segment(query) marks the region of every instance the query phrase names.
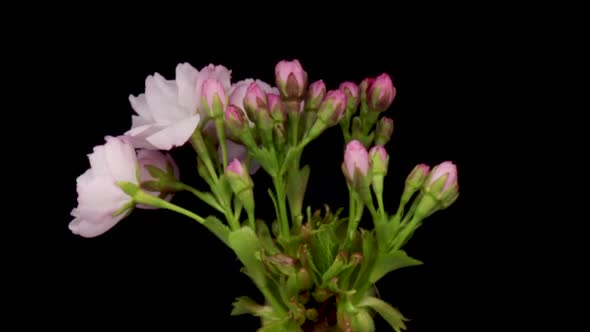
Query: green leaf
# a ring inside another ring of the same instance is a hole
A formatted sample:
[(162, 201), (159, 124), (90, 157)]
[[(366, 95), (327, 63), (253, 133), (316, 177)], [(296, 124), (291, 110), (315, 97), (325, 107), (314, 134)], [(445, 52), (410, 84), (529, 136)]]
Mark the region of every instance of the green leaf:
[(404, 267), (414, 266), (424, 264), (420, 261), (410, 257), (402, 250), (398, 250), (388, 253), (380, 252), (377, 257), (375, 264), (371, 272), (369, 280), (372, 283), (374, 283), (380, 279), (388, 273)]
[(271, 306), (264, 306), (257, 303), (247, 296), (237, 297), (233, 304), (233, 308), (230, 315), (234, 316), (246, 314), (251, 314), (255, 316), (262, 317), (269, 319), (278, 319), (275, 314)]
[(275, 209), (275, 215), (279, 216), (279, 210), (276, 197), (275, 196), (271, 189), (269, 187), (268, 191), (267, 191), (272, 201), (273, 205)]
[(296, 324), (296, 322), (289, 318), (283, 320), (271, 322), (267, 324), (265, 323), (262, 327), (257, 330), (257, 332), (298, 332), (302, 331), (300, 327)]
[(344, 259), (343, 255), (339, 254), (325, 273), (323, 274), (322, 279), (322, 287), (325, 287), (328, 282), (333, 278), (337, 276), (343, 271), (349, 267), (351, 266), (351, 264), (346, 262), (345, 257)]
[(268, 226), (265, 221), (258, 219), (256, 222), (256, 229), (258, 237), (264, 250), (266, 254), (270, 255), (274, 255), (281, 252), (274, 242), (269, 230)]
[(407, 330), (404, 321), (408, 321), (400, 312), (389, 304), (377, 298), (373, 297), (364, 297), (358, 304), (359, 307), (370, 307), (381, 315), (389, 324), (396, 332), (400, 332), (403, 330)]
[(382, 220), (374, 220), (376, 234), (378, 242), (378, 247), (380, 252), (387, 252), (391, 251), (393, 242), (397, 229), (397, 224), (390, 222), (386, 219)]
[(302, 209), (303, 201), (310, 173), (310, 169), (309, 165), (307, 165), (301, 169), (302, 170), (287, 173), (287, 182), (286, 191), (291, 212), (292, 211), (301, 211)]
[[(370, 270), (376, 257), (377, 245), (373, 233), (363, 229), (361, 229), (362, 246), (363, 254), (363, 262), (360, 269), (357, 274), (351, 277), (352, 280), (356, 279), (355, 283), (353, 288), (359, 290), (363, 290), (369, 287), (368, 282), (371, 271)], [(363, 296), (362, 291), (359, 291), (358, 296)]]
[(247, 273), (253, 280), (259, 288), (265, 288), (265, 269), (263, 263), (258, 257), (261, 248), (260, 243), (253, 230), (249, 227), (244, 227), (230, 233), (228, 239), (229, 244), (247, 270)]
[(254, 159), (256, 159), (264, 170), (272, 176), (278, 173), (278, 165), (275, 158), (274, 154), (274, 150), (270, 150), (265, 147), (264, 148), (258, 149), (252, 152)]
[(230, 232), (230, 231), (229, 227), (224, 224), (217, 218), (213, 216), (210, 216), (205, 219), (204, 226), (206, 227), (213, 233), (222, 241), (227, 245), (230, 246), (228, 239)]
[(319, 229), (312, 232), (312, 234), (309, 248), (319, 273), (323, 275), (326, 272), (333, 262), (338, 250), (338, 243), (336, 235), (333, 228), (327, 225), (321, 225)]
[(225, 202), (231, 202), (230, 200), (233, 192), (232, 191), (229, 181), (226, 175), (222, 174), (220, 177), (218, 183), (217, 181), (217, 186), (218, 192), (221, 196)]

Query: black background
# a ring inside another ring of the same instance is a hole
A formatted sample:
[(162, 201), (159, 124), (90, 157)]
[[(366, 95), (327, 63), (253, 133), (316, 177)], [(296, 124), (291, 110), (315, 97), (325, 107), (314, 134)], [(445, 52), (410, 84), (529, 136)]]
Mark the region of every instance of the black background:
[[(82, 38), (69, 29), (52, 34), (55, 47), (45, 49), (50, 88), (54, 93), (50, 102), (60, 113), (52, 116), (53, 144), (60, 147), (42, 158), (60, 160), (52, 178), (51, 208), (56, 214), (43, 220), (43, 245), (35, 271), (43, 277), (26, 276), (34, 287), (29, 296), (21, 298), (23, 308), (46, 313), (42, 319), (57, 326), (87, 327), (160, 326), (165, 330), (194, 329), (199, 331), (228, 330), (254, 331), (258, 320), (249, 316), (229, 317), (234, 297), (246, 295), (256, 299), (261, 298), (246, 276), (239, 272), (240, 265), (231, 251), (197, 223), (168, 211), (137, 210), (104, 235), (91, 239), (74, 236), (68, 230), (71, 209), (76, 206), (76, 178), (88, 168), (87, 154), (107, 136), (121, 134), (130, 128), (132, 111), (127, 96), (142, 93), (146, 76), (157, 72), (172, 80), (177, 63), (188, 62), (199, 69), (210, 63), (224, 65), (233, 71), (232, 82), (247, 78), (257, 78), (273, 84), (275, 63), (283, 59), (299, 59), (308, 73), (310, 82), (322, 78), (331, 90), (347, 79), (358, 83), (364, 78), (386, 72), (391, 76), (398, 94), (387, 115), (395, 120), (395, 132), (387, 148), (391, 157), (384, 202), (391, 213), (396, 210), (405, 177), (417, 163), (426, 163), (432, 166), (446, 160), (454, 161), (458, 167), (461, 196), (453, 206), (430, 217), (405, 248), (410, 255), (424, 261), (425, 265), (397, 271), (382, 279), (378, 285), (380, 296), (398, 308), (410, 319), (409, 331), (479, 330), (491, 324), (486, 316), (487, 298), (494, 283), (482, 268), (490, 224), (474, 212), (482, 197), (477, 194), (479, 168), (486, 159), (478, 158), (484, 143), (477, 134), (485, 125), (482, 114), (488, 111), (485, 101), (488, 87), (484, 81), (489, 69), (481, 56), (488, 51), (462, 30), (450, 25), (409, 33), (397, 30), (385, 23), (370, 33), (352, 34), (341, 29), (312, 38), (310, 32), (294, 32), (275, 37), (262, 33), (244, 33), (244, 37), (227, 39), (223, 34), (200, 36), (165, 34), (142, 27), (130, 30), (98, 31), (82, 30)], [(318, 209), (325, 203), (335, 208), (347, 205), (347, 192), (340, 168), (344, 144), (338, 127), (330, 130), (309, 146), (302, 159), (311, 166), (311, 177), (305, 204)], [(196, 174), (193, 151), (188, 146), (171, 152), (179, 164), (182, 180), (204, 189)], [(269, 182), (265, 173), (259, 172), (254, 177), (258, 199), (256, 207), (262, 217), (272, 217), (272, 207), (266, 192)], [(193, 209), (203, 215), (212, 212), (187, 193), (175, 196), (175, 203)], [(377, 330), (387, 330), (387, 325), (377, 317)], [(364, 220), (363, 226), (370, 227), (370, 220)]]

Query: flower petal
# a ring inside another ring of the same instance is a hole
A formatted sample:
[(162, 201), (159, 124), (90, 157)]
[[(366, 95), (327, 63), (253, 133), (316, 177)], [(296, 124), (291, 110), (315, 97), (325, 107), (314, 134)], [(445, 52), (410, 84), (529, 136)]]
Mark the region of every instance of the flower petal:
[(146, 95), (144, 94), (140, 94), (139, 96), (135, 97), (132, 95), (129, 96), (129, 100), (132, 107), (135, 111), (138, 114), (143, 118), (150, 122), (154, 121), (151, 110), (148, 105), (147, 102)]
[(78, 205), (75, 216), (90, 222), (95, 223), (109, 222), (113, 218), (113, 214), (118, 211), (132, 199), (126, 194), (116, 185), (111, 177), (107, 176), (101, 176), (99, 177), (94, 177), (87, 185), (78, 187)]
[(182, 120), (188, 116), (188, 112), (179, 105), (177, 99), (176, 87), (171, 87), (170, 82), (165, 80), (161, 75), (156, 74), (153, 76), (148, 76), (146, 79), (146, 88), (145, 93), (148, 104), (155, 122), (161, 125), (167, 125)]
[(83, 237), (90, 238), (98, 236), (103, 234), (115, 226), (125, 215), (121, 215), (117, 217), (102, 223), (92, 223), (80, 218), (75, 218), (70, 222), (68, 227), (73, 234), (79, 235)]
[(133, 183), (137, 183), (136, 175), (137, 163), (136, 153), (133, 146), (123, 138), (106, 137), (105, 151), (105, 155), (107, 163), (113, 178), (117, 181), (128, 181)]
[(161, 150), (169, 150), (173, 147), (182, 145), (188, 141), (196, 128), (200, 120), (200, 114), (195, 114), (195, 115), (165, 127), (151, 136), (147, 137), (147, 141), (154, 146)]
[(178, 103), (185, 108), (192, 111), (192, 114), (196, 112), (199, 101), (197, 98), (195, 87), (198, 75), (198, 71), (188, 63), (183, 63), (176, 66), (176, 82), (178, 86)]

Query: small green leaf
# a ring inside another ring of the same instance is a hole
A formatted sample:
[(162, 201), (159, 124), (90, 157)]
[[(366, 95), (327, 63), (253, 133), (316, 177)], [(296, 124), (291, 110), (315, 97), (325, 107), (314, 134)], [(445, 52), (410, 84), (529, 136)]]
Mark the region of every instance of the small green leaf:
[(336, 258), (332, 264), (324, 274), (323, 273), (322, 280), (322, 287), (326, 287), (324, 286), (333, 278), (337, 276), (343, 271), (352, 265), (348, 263), (347, 263), (345, 258), (343, 255), (339, 254), (336, 257)]
[(272, 308), (273, 307), (260, 305), (250, 298), (246, 296), (242, 296), (237, 298), (233, 304), (233, 308), (230, 315), (234, 316), (246, 314), (251, 314), (259, 317), (263, 317), (269, 319), (277, 319)]
[(286, 190), (288, 201), (291, 211), (301, 211), (303, 204), (303, 200), (307, 185), (309, 177), (310, 171), (310, 167), (307, 165), (301, 169), (302, 170), (287, 173), (287, 185)]
[(389, 304), (377, 298), (373, 297), (364, 297), (358, 304), (359, 307), (370, 307), (381, 315), (389, 324), (396, 332), (400, 332), (403, 330), (407, 330), (404, 321), (409, 321), (400, 312)]
[(294, 320), (287, 318), (280, 321), (273, 321), (267, 324), (265, 323), (262, 327), (257, 330), (257, 332), (299, 332), (303, 330), (299, 327)]
[(213, 216), (210, 216), (205, 219), (204, 226), (206, 227), (228, 246), (229, 246), (228, 238), (230, 233), (230, 231), (229, 227), (224, 224), (217, 218)]
[(380, 252), (377, 257), (376, 261), (370, 275), (369, 280), (372, 284), (376, 282), (388, 273), (404, 267), (414, 266), (424, 264), (420, 261), (410, 257), (402, 250), (398, 250), (388, 253)]
[[(355, 277), (353, 274), (353, 279), (356, 279), (354, 285), (353, 289), (366, 289), (368, 285), (370, 273), (370, 269), (376, 257), (377, 245), (373, 233), (363, 229), (361, 229), (362, 246), (363, 254), (363, 264), (361, 264), (361, 267)], [(360, 291), (357, 296), (362, 296)]]
[(230, 233), (228, 239), (229, 244), (247, 270), (247, 273), (253, 280), (259, 288), (265, 287), (265, 269), (261, 260), (257, 258), (261, 248), (260, 243), (253, 230), (249, 227), (244, 227)]
[(222, 174), (219, 179), (218, 184), (217, 182), (218, 191), (226, 202), (231, 202), (230, 200), (233, 192), (228, 179), (226, 175)]
[(266, 254), (270, 255), (274, 255), (281, 252), (274, 242), (269, 229), (265, 221), (258, 219), (256, 222), (256, 229), (258, 237), (264, 250)]
[(312, 234), (309, 248), (318, 271), (322, 274), (326, 272), (333, 262), (338, 250), (338, 243), (336, 235), (333, 228), (327, 225), (321, 225), (318, 230), (312, 232)]

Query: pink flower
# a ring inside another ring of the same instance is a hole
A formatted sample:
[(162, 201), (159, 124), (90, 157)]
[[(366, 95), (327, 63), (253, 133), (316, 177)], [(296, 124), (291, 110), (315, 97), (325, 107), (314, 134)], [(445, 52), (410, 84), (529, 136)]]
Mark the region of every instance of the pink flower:
[(241, 176), (244, 172), (244, 170), (241, 162), (237, 159), (233, 159), (229, 164), (227, 167), (226, 171), (229, 172), (236, 174)]
[(268, 112), (268, 105), (267, 96), (265, 92), (259, 87), (257, 83), (253, 82), (247, 87), (246, 94), (243, 104), (247, 114), (252, 118), (256, 118), (256, 112)]
[[(219, 116), (223, 115), (224, 111), (228, 104), (228, 98), (224, 88), (220, 81), (214, 78), (208, 78), (203, 82), (202, 91), (202, 104), (207, 113), (211, 118), (215, 118)], [(215, 105), (215, 98), (218, 98), (220, 105)]]
[(344, 82), (340, 85), (339, 89), (346, 93), (348, 97), (358, 98), (359, 94), (359, 87), (353, 82)]
[(320, 106), (318, 113), (318, 117), (322, 118), (324, 121), (330, 125), (333, 125), (337, 123), (343, 118), (346, 108), (347, 98), (344, 92), (340, 90), (333, 90), (328, 92)]
[(307, 74), (303, 69), (299, 61), (297, 60), (290, 61), (282, 60), (275, 67), (275, 75), (276, 83), (282, 95), (287, 98), (301, 98), (307, 88)]
[(142, 148), (154, 150), (169, 150), (174, 147), (182, 145), (187, 142), (198, 125), (204, 110), (201, 104), (202, 89), (204, 81), (211, 78), (219, 81), (226, 91), (230, 89), (231, 72), (226, 67), (210, 65), (199, 71), (186, 62), (176, 67), (176, 80), (167, 80), (158, 73), (147, 77), (145, 83), (145, 92), (135, 97), (130, 94), (129, 99), (132, 107), (138, 115), (132, 117), (132, 128), (124, 134), (129, 137), (136, 148)]
[(69, 225), (69, 229), (75, 234), (85, 237), (94, 237), (104, 233), (113, 227), (122, 219), (127, 216), (132, 207), (132, 199), (116, 183), (120, 181), (139, 184), (136, 171), (138, 161), (133, 147), (125, 137), (113, 137), (107, 136), (105, 144), (95, 147), (88, 156), (91, 168), (77, 178), (78, 206), (72, 210), (71, 214), (74, 218)]
[(433, 168), (427, 181), (426, 186), (432, 186), (433, 183), (443, 176), (447, 175), (445, 183), (442, 189), (442, 193), (446, 192), (450, 188), (453, 186), (458, 186), (457, 175), (457, 170), (456, 166), (450, 161), (446, 161), (438, 165)]
[(234, 105), (229, 105), (225, 111), (225, 120), (227, 127), (237, 131), (241, 130), (245, 127), (246, 123), (245, 115), (241, 109)]
[(345, 175), (350, 182), (356, 183), (358, 179), (356, 178), (355, 173), (362, 176), (367, 176), (368, 171), (370, 166), (370, 162), (369, 155), (365, 147), (360, 141), (356, 140), (351, 140), (347, 145), (345, 150), (344, 159), (344, 167)]
[[(172, 172), (169, 176), (179, 179), (179, 170), (177, 165), (170, 155), (170, 154), (158, 151), (141, 149), (137, 153), (137, 158), (139, 163), (140, 171), (139, 175), (140, 183), (151, 181), (158, 181), (158, 178), (153, 177), (147, 166), (152, 166), (164, 173)], [(173, 197), (175, 193), (169, 192), (163, 193), (155, 191), (146, 191), (154, 196), (158, 196), (168, 201), (170, 201)], [(140, 204), (136, 207), (146, 209), (155, 209), (155, 207)]]
[(260, 80), (256, 80), (249, 78), (251, 79), (246, 79), (233, 84), (229, 92), (230, 98), (229, 103), (237, 106), (240, 108), (244, 108), (244, 100), (246, 96), (247, 90), (251, 83), (256, 83), (261, 90), (267, 94), (273, 93), (278, 95), (279, 91), (276, 87), (272, 87), (267, 83)]
[(381, 161), (385, 162), (388, 156), (388, 154), (384, 147), (379, 145), (372, 147), (369, 152), (369, 154), (371, 157), (371, 159), (375, 158), (379, 158)]
[[(248, 151), (247, 147), (241, 144), (236, 143), (231, 140), (226, 140), (227, 160), (237, 159), (245, 164), (247, 160), (248, 156)], [(260, 169), (261, 165), (257, 161), (253, 159), (250, 164), (249, 174), (254, 174)], [(221, 161), (223, 157), (221, 147), (218, 150), (218, 159)]]
[(323, 80), (318, 80), (310, 85), (307, 99), (306, 103), (306, 107), (310, 109), (317, 109), (323, 100), (326, 94), (326, 86)]
[(384, 73), (378, 76), (370, 85), (367, 91), (368, 104), (370, 109), (375, 111), (382, 112), (388, 109), (391, 105), (396, 95), (396, 90), (389, 75)]
[(284, 122), (287, 117), (287, 111), (286, 106), (282, 100), (279, 94), (267, 94), (268, 106), (269, 110), (273, 119), (278, 122)]

